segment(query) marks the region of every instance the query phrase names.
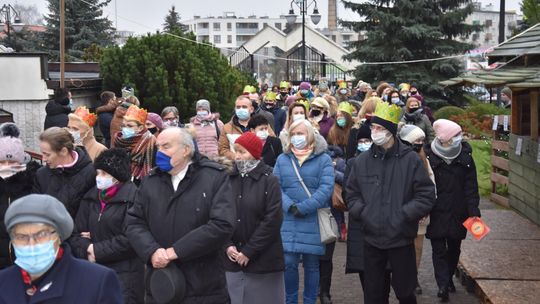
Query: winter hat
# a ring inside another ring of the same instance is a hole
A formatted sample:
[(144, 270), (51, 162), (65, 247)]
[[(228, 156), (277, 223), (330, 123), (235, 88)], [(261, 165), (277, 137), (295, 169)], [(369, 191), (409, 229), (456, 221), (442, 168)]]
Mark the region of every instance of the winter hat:
[(401, 108), (396, 105), (391, 105), (385, 102), (378, 102), (374, 113), (371, 119), (371, 123), (379, 124), (389, 131), (395, 136), (397, 133), (397, 125), (400, 119), (401, 113)]
[(263, 147), (262, 141), (257, 137), (255, 133), (249, 132), (245, 132), (247, 133), (243, 133), (240, 137), (236, 139), (235, 144), (238, 144), (245, 148), (255, 159), (259, 160), (261, 157), (261, 155)]
[(211, 105), (209, 101), (204, 99), (201, 99), (196, 102), (196, 108), (202, 108), (208, 111), (209, 112), (211, 112)]
[(311, 89), (311, 84), (308, 82), (301, 82), (298, 89), (301, 90), (307, 90)]
[(443, 143), (448, 142), (449, 140), (457, 135), (462, 132), (462, 128), (456, 123), (452, 121), (445, 119), (439, 119), (434, 122), (433, 127), (434, 130), (439, 141)]
[(358, 131), (356, 139), (357, 141), (360, 139), (367, 139), (371, 140), (371, 130), (369, 124), (365, 122), (366, 123), (362, 123)]
[(21, 164), (25, 163), (25, 159), (24, 144), (18, 137), (20, 135), (20, 131), (16, 125), (12, 123), (5, 123), (0, 126), (0, 145), (0, 161), (5, 161), (7, 160), (16, 161)]
[(163, 128), (163, 121), (160, 115), (150, 112), (147, 115), (147, 121), (149, 121), (153, 123), (157, 128), (158, 130), (162, 130)]
[(314, 98), (311, 104), (311, 107), (316, 106), (323, 108), (324, 110), (328, 111), (330, 107), (328, 103), (325, 98), (320, 97), (316, 97), (315, 100)]
[(130, 158), (126, 150), (121, 148), (111, 148), (113, 149), (106, 150), (100, 153), (94, 162), (94, 166), (96, 170), (100, 169), (106, 172), (122, 183), (129, 181), (131, 177)]
[(7, 231), (10, 231), (15, 225), (23, 223), (42, 223), (50, 225), (55, 228), (61, 239), (63, 241), (70, 237), (73, 231), (74, 224), (71, 216), (66, 209), (62, 202), (55, 198), (49, 195), (39, 194), (30, 194), (14, 201), (8, 208), (5, 214), (5, 224)]
[(285, 103), (287, 107), (294, 103), (295, 101), (296, 103), (296, 96), (292, 95), (294, 96), (288, 96), (285, 102)]
[(510, 88), (506, 87), (505, 87), (501, 90), (501, 94), (502, 93), (508, 96), (508, 97), (512, 97), (512, 90)]
[(402, 127), (399, 133), (399, 136), (402, 140), (412, 144), (417, 140), (421, 138), (425, 138), (425, 132), (420, 128), (414, 125), (407, 124)]

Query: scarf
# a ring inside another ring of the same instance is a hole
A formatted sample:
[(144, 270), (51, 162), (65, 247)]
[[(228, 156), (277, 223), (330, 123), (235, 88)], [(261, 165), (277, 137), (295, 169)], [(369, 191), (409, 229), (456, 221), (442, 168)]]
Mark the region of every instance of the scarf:
[(203, 126), (211, 125), (211, 124), (215, 123), (216, 118), (214, 113), (211, 113), (206, 117), (202, 119), (196, 115), (194, 119), (193, 118), (193, 123), (202, 125)]
[(109, 202), (111, 198), (115, 196), (118, 192), (120, 190), (121, 184), (114, 184), (114, 185), (110, 187), (107, 189), (100, 190), (99, 193), (98, 198), (101, 204), (100, 209), (100, 213), (98, 218), (98, 222), (99, 221), (107, 203)]
[(301, 166), (306, 159), (312, 154), (313, 150), (313, 148), (307, 148), (299, 150), (294, 147), (291, 147), (291, 150), (297, 159), (300, 165)]
[(244, 176), (248, 173), (255, 169), (260, 162), (260, 160), (236, 160), (235, 163), (238, 170), (241, 175)]
[(448, 164), (449, 164), (456, 158), (460, 155), (462, 148), (461, 142), (457, 145), (455, 146), (443, 147), (439, 140), (440, 139), (435, 139), (431, 144), (432, 151), (444, 161)]
[(424, 109), (420, 108), (411, 113), (404, 112), (404, 116), (405, 120), (409, 122), (413, 122), (420, 121), (422, 117), (423, 113), (423, 110)]
[(122, 138), (120, 131), (117, 135), (113, 146), (126, 149), (130, 153), (131, 161), (131, 173), (134, 178), (139, 179), (147, 175), (152, 168), (154, 161), (156, 139), (149, 131), (145, 130), (130, 138)]

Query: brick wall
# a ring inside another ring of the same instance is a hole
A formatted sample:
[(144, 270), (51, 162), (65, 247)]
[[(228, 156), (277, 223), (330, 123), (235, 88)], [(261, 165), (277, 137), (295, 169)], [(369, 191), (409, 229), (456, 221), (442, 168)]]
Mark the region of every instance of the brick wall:
[(0, 107), (12, 113), (13, 113), (13, 118), (21, 132), (21, 139), (25, 144), (26, 148), (35, 151), (39, 151), (38, 139), (39, 135), (43, 130), (44, 123), (46, 114), (45, 109), (48, 100), (17, 101), (13, 101), (0, 101)]
[[(510, 148), (509, 157), (510, 161), (509, 184), (509, 200), (511, 207), (515, 209), (540, 226), (540, 163), (537, 162), (538, 148), (538, 142), (532, 140), (528, 137), (511, 134), (510, 139)], [(515, 155), (517, 140), (519, 137), (523, 138), (521, 156)]]

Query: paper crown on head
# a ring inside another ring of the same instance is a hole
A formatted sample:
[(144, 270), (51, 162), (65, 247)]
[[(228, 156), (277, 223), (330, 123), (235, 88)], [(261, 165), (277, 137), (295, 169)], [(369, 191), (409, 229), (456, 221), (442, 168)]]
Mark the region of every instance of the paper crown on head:
[(394, 104), (391, 105), (385, 102), (384, 102), (378, 101), (380, 102), (377, 102), (376, 108), (373, 114), (373, 115), (385, 120), (389, 121), (395, 124), (398, 124), (400, 120), (401, 111), (400, 107)]
[(348, 113), (351, 116), (355, 109), (354, 108), (349, 102), (340, 102), (338, 106), (338, 111), (340, 111)]
[(279, 85), (279, 88), (287, 88), (288, 90), (289, 86), (289, 83), (286, 81), (281, 81)]
[(84, 106), (80, 106), (75, 110), (74, 114), (90, 127), (94, 126), (97, 120), (97, 115), (93, 113), (92, 113)]
[(406, 91), (410, 90), (410, 84), (406, 83), (402, 83), (398, 86), (400, 91), (404, 90), (408, 90)]
[(248, 94), (252, 93), (256, 93), (256, 91), (257, 91), (255, 87), (251, 85), (246, 85), (243, 90), (243, 94), (247, 95)]
[(272, 101), (277, 99), (277, 94), (275, 92), (269, 91), (271, 92), (267, 92), (265, 96), (265, 100), (267, 100)]
[(147, 110), (139, 108), (139, 107), (135, 105), (131, 105), (128, 109), (124, 117), (124, 119), (128, 120), (132, 120), (137, 122), (142, 125), (144, 125), (147, 119)]
[(340, 83), (339, 84), (339, 89), (345, 89), (347, 88), (347, 84), (346, 82), (342, 82)]

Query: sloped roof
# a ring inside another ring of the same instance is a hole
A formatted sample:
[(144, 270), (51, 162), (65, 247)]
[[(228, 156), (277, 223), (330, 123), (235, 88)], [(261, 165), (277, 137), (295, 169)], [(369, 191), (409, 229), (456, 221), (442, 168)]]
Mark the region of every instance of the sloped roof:
[(503, 66), (502, 68), (494, 70), (481, 70), (470, 72), (459, 77), (449, 79), (438, 83), (444, 86), (469, 85), (481, 84), (488, 87), (493, 86), (503, 86), (529, 88), (540, 87), (540, 66), (525, 67)]
[(494, 49), (489, 55), (490, 59), (493, 57), (499, 57), (512, 56), (525, 55), (540, 54), (540, 23), (532, 27), (527, 32), (522, 35), (518, 35), (515, 37), (510, 39)]

